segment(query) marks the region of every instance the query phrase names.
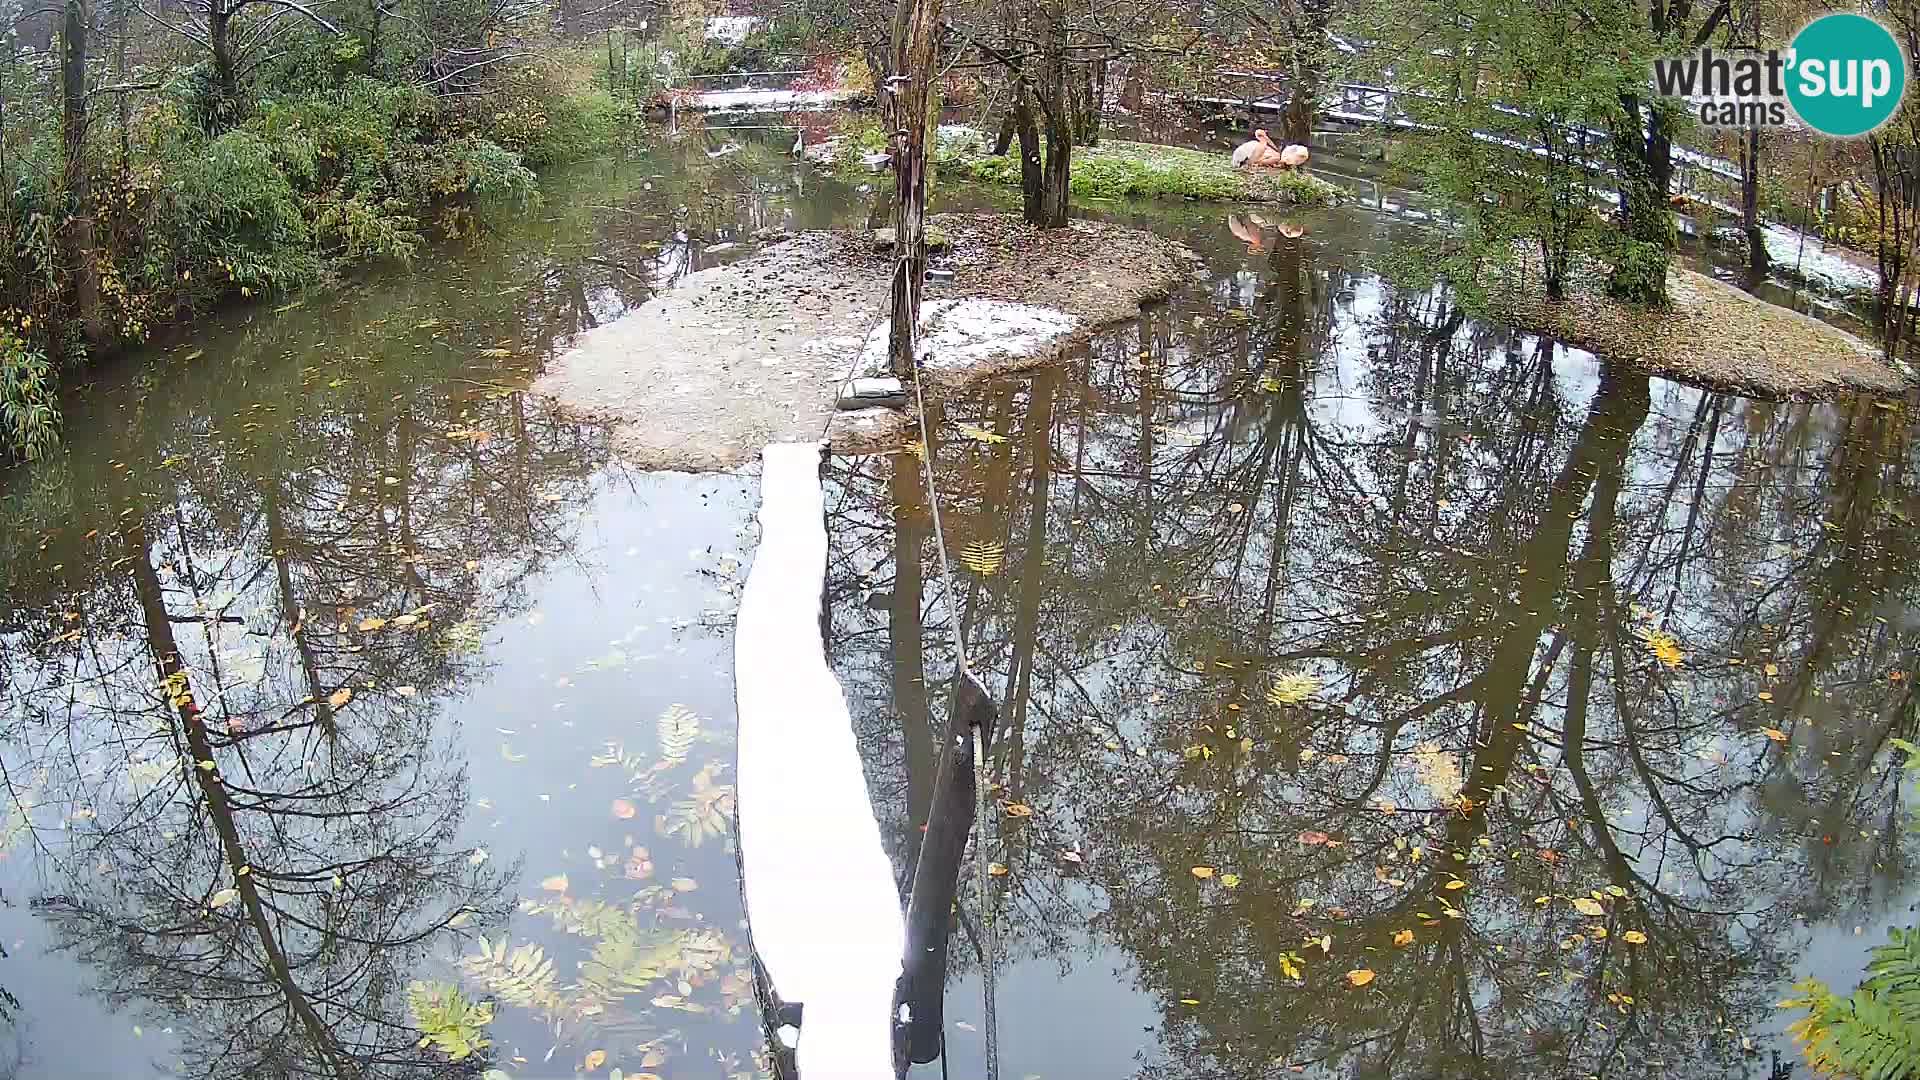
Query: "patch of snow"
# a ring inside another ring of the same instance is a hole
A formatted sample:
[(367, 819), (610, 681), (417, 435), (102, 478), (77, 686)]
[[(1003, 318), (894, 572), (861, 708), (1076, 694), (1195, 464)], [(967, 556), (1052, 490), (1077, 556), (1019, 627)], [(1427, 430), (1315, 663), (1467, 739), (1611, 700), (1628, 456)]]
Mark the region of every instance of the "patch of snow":
[(705, 40), (729, 46), (737, 46), (742, 44), (750, 33), (761, 20), (752, 16), (723, 16), (708, 18), (705, 29)]
[(737, 802), (744, 896), (753, 944), (780, 999), (805, 1006), (796, 1055), (800, 1074), (808, 1077), (884, 1080), (892, 1079), (891, 1011), (905, 945), (904, 921), (891, 862), (884, 852), (842, 688), (827, 665), (819, 623), (827, 555), (819, 443), (777, 443), (764, 448), (760, 514), (761, 540), (739, 603), (735, 647), (738, 732)]
[(1763, 239), (1771, 262), (1782, 271), (1792, 271), (1816, 286), (1843, 293), (1871, 293), (1877, 288), (1878, 276), (1876, 271), (1829, 252), (1825, 241), (1779, 225), (1763, 226)]
[[(931, 370), (964, 369), (994, 360), (1037, 355), (1081, 326), (1077, 317), (1053, 308), (998, 300), (971, 298), (930, 300), (923, 303), (920, 323), (920, 363)], [(862, 366), (869, 370), (884, 370), (887, 366), (889, 327), (884, 321), (870, 333), (862, 349)]]
[(843, 89), (812, 91), (746, 89), (707, 92), (694, 95), (685, 103), (692, 108), (710, 111), (743, 110), (778, 111), (827, 109), (858, 97), (858, 91)]

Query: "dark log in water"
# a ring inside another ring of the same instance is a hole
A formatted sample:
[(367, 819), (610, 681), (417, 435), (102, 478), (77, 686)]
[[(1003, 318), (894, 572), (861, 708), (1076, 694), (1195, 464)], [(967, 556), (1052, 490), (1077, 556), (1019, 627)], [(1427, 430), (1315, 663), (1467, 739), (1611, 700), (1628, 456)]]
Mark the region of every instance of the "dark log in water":
[(968, 672), (960, 680), (938, 771), (929, 818), (915, 870), (907, 916), (906, 951), (896, 999), (895, 1053), (897, 1070), (903, 1074), (908, 1063), (929, 1063), (940, 1056), (943, 1027), (943, 998), (952, 915), (969, 836), (974, 823), (977, 792), (972, 727), (977, 724), (982, 728), (982, 744), (990, 750), (997, 717), (995, 706), (977, 678)]

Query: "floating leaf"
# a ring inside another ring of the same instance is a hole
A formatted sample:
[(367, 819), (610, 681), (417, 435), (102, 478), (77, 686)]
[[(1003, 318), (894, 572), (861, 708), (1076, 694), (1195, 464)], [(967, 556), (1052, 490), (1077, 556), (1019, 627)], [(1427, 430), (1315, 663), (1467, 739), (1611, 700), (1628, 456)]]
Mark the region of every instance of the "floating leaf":
[(1467, 883), (1462, 880), (1454, 879), (1447, 882), (1444, 887), (1448, 891), (1463, 889), (1467, 887)]
[(1789, 737), (1784, 731), (1774, 728), (1768, 727), (1762, 729), (1762, 733), (1769, 739), (1778, 743), (1783, 743), (1787, 742)]
[(1215, 868), (1210, 866), (1195, 866), (1190, 869), (1192, 874), (1196, 878), (1204, 880), (1211, 878), (1215, 875)]
[(698, 886), (694, 879), (683, 877), (677, 877), (671, 880), (671, 886), (676, 892), (685, 893), (696, 890)]
[(1031, 818), (1034, 814), (1034, 810), (1028, 805), (1021, 803), (1006, 803), (1003, 808), (1008, 816), (1019, 818)]
[(999, 444), (1007, 442), (1007, 437), (970, 424), (962, 423), (957, 425), (960, 434), (968, 438), (986, 444)]
[(668, 707), (658, 719), (657, 726), (663, 767), (668, 768), (680, 765), (686, 761), (699, 731), (699, 717), (685, 705), (675, 703)]
[(1325, 845), (1331, 841), (1331, 837), (1326, 833), (1316, 830), (1304, 830), (1297, 837), (1299, 843), (1311, 847)]
[(1375, 972), (1366, 968), (1349, 970), (1346, 977), (1352, 987), (1363, 987), (1375, 980)]
[(547, 877), (541, 881), (542, 889), (555, 892), (566, 892), (569, 886), (569, 880), (567, 875), (563, 873)]
[(1644, 944), (1648, 941), (1647, 935), (1637, 930), (1631, 930), (1623, 932), (1621, 936), (1626, 943), (1637, 945)]
[(1579, 897), (1572, 900), (1572, 905), (1579, 913), (1592, 917), (1600, 917), (1605, 915), (1605, 908), (1597, 901), (1588, 897)]
[(215, 892), (209, 897), (208, 904), (209, 909), (218, 909), (231, 903), (239, 898), (239, 891), (235, 888), (225, 888)]
[(976, 540), (968, 543), (961, 550), (958, 557), (960, 562), (969, 569), (984, 576), (997, 573), (1002, 567), (1004, 560), (1004, 546), (995, 541)]
[(472, 1003), (454, 985), (447, 983), (429, 983), (416, 980), (407, 986), (406, 999), (413, 1026), (423, 1033), (418, 1045), (424, 1048), (430, 1045), (441, 1050), (453, 1061), (463, 1060), (489, 1045), (481, 1029), (493, 1019), (492, 1003)]
[(354, 695), (353, 689), (347, 687), (343, 687), (333, 692), (327, 699), (329, 705), (336, 709), (343, 707), (351, 701)]
[(358, 625), (358, 629), (365, 632), (370, 632), (377, 631), (383, 628), (387, 625), (387, 620), (379, 617), (371, 617), (361, 621)]
[(584, 1061), (584, 1069), (589, 1072), (599, 1069), (605, 1062), (608, 1056), (606, 1050), (596, 1049), (587, 1054)]
[(634, 803), (624, 798), (617, 798), (612, 801), (611, 808), (612, 815), (616, 818), (624, 820), (634, 818), (638, 811)]
[(1765, 702), (1771, 701), (1774, 697), (1770, 692), (1762, 691), (1757, 694), (1758, 700)]
[(1276, 707), (1298, 704), (1306, 700), (1321, 688), (1322, 684), (1318, 677), (1308, 673), (1293, 673), (1278, 677), (1268, 691), (1267, 700)]
[(1004, 876), (1009, 872), (1007, 867), (1003, 864), (996, 862), (990, 862), (988, 865), (988, 873), (992, 876)]
[(1221, 874), (1219, 879), (1221, 884), (1226, 888), (1231, 889), (1236, 888), (1241, 882), (1241, 878), (1238, 874), (1230, 873)]
[(1684, 660), (1684, 656), (1675, 637), (1663, 630), (1648, 628), (1640, 634), (1658, 661), (1668, 667), (1677, 669)]
[(1071, 850), (1062, 851), (1060, 856), (1064, 861), (1075, 864), (1079, 864), (1083, 862), (1083, 857), (1079, 852)]
[(1415, 938), (1415, 933), (1410, 929), (1401, 929), (1393, 934), (1392, 943), (1396, 946), (1404, 946), (1412, 943)]

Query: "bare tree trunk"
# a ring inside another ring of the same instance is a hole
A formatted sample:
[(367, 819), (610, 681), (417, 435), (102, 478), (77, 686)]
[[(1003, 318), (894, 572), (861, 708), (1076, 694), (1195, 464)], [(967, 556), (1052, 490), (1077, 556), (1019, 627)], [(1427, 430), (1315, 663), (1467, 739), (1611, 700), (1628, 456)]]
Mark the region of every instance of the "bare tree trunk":
[[(116, 82), (123, 85), (127, 83), (129, 73), (127, 51), (134, 0), (115, 0), (115, 37), (113, 51), (113, 64)], [(123, 91), (117, 94), (117, 114), (120, 142), (120, 168), (123, 173), (130, 167), (130, 98), (128, 92)]]
[(894, 47), (892, 84), (878, 88), (880, 98), (894, 97), (898, 128), (893, 152), (895, 175), (894, 225), (895, 263), (892, 292), (889, 356), (891, 370), (897, 377), (910, 377), (915, 367), (913, 344), (927, 259), (925, 231), (927, 150), (930, 96), (937, 69), (940, 0), (900, 0)]
[(84, 0), (66, 0), (62, 30), (62, 107), (63, 187), (73, 213), (65, 232), (67, 242), (64, 257), (73, 279), (74, 313), (89, 344), (99, 344), (106, 336), (100, 313), (98, 276), (96, 270), (94, 223), (86, 149), (87, 109), (87, 66), (90, 13)]
[(1070, 119), (1067, 110), (1064, 64), (1057, 58), (1048, 58), (1049, 69), (1042, 81), (1041, 103), (1046, 139), (1046, 149), (1037, 219), (1030, 217), (1032, 223), (1042, 228), (1059, 228), (1068, 225), (1070, 202), (1070, 173), (1073, 139)]
[(1041, 167), (1040, 140), (1030, 98), (1031, 86), (1023, 72), (1016, 76), (1014, 87), (1015, 99), (1013, 117), (1020, 146), (1022, 187), (1023, 217), (1029, 223), (1040, 224), (1043, 179)]
[(1742, 207), (1743, 229), (1748, 243), (1749, 275), (1752, 286), (1757, 286), (1766, 276), (1768, 265), (1768, 255), (1759, 218), (1760, 132), (1758, 126), (1747, 129), (1742, 160)]
[(211, 127), (214, 133), (224, 132), (235, 125), (238, 119), (239, 98), (238, 71), (231, 40), (231, 28), (232, 10), (217, 8), (208, 15), (208, 39), (212, 56), (216, 98), (211, 119)]

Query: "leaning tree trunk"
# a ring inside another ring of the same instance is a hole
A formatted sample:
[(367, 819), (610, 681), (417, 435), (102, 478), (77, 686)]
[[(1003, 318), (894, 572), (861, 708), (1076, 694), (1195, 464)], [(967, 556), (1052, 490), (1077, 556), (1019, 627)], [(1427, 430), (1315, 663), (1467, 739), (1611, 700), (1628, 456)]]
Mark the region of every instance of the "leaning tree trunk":
[(936, 56), (939, 30), (939, 0), (900, 0), (892, 65), (899, 83), (879, 88), (881, 98), (896, 97), (894, 108), (898, 130), (893, 151), (895, 175), (894, 226), (895, 267), (892, 287), (889, 356), (891, 371), (900, 378), (912, 376), (915, 365), (913, 341), (918, 318), (927, 257), (925, 232), (927, 148), (930, 103), (934, 79), (938, 76)]

